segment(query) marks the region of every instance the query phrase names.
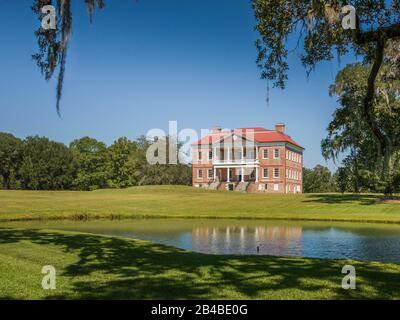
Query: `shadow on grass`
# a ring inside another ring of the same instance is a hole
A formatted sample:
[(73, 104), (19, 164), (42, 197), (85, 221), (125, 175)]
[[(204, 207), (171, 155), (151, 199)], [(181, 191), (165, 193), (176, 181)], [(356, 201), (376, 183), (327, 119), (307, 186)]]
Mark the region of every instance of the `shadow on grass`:
[(306, 194), (307, 198), (306, 200), (303, 200), (303, 202), (309, 202), (331, 204), (349, 204), (351, 203), (365, 205), (373, 205), (379, 203), (381, 199), (382, 199), (380, 195), (364, 194)]
[[(387, 272), (384, 265), (357, 262), (357, 275), (363, 278), (364, 285), (372, 286), (373, 297), (370, 290), (364, 290), (361, 284), (357, 290), (342, 290), (341, 285), (342, 276), (341, 269), (345, 262), (327, 260), (258, 256), (205, 255), (147, 242), (85, 234), (67, 233), (26, 229), (0, 229), (0, 245), (25, 241), (48, 246), (54, 246), (61, 251), (74, 254), (78, 257), (78, 261), (64, 267), (61, 275), (68, 280), (74, 293), (81, 299), (214, 299), (233, 298), (266, 299), (271, 297), (287, 299), (328, 298), (390, 298), (399, 294), (400, 273)], [(69, 299), (68, 293), (48, 296), (52, 299)], [(329, 290), (324, 294), (319, 294), (325, 290)]]

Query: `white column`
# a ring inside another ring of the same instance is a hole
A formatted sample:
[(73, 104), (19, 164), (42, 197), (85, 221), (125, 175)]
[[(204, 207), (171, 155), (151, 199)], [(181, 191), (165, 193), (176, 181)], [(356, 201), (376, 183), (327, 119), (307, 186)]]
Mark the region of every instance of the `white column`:
[(242, 167), (241, 170), (241, 182), (244, 182), (244, 167)]
[(258, 160), (259, 155), (258, 150), (258, 146), (256, 146), (256, 160)]
[(217, 177), (216, 176), (216, 167), (214, 167), (214, 175), (213, 179), (214, 177), (214, 182), (215, 182)]
[(241, 150), (241, 160), (243, 163), (244, 159), (244, 149), (242, 145)]
[(227, 171), (227, 182), (230, 182), (230, 169), (228, 166)]
[(228, 162), (231, 160), (230, 147), (227, 147), (227, 158)]
[(217, 159), (217, 149), (218, 148), (214, 147), (214, 161), (218, 160)]
[(259, 169), (260, 168), (256, 167), (256, 182), (260, 181), (259, 180)]

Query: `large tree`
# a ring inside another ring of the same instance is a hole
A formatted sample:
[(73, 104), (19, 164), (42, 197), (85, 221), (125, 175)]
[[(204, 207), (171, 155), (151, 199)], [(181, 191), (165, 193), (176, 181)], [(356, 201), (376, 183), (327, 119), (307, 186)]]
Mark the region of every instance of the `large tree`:
[(374, 177), (378, 172), (386, 194), (390, 194), (395, 191), (397, 178), (399, 174), (400, 130), (399, 120), (400, 116), (400, 63), (394, 63), (399, 56), (400, 41), (389, 44), (381, 69), (377, 76), (375, 87), (375, 96), (370, 109), (374, 116), (374, 123), (385, 141), (385, 147), (382, 155), (380, 141), (376, 139), (370, 130), (366, 119), (362, 116), (364, 107), (363, 103), (364, 95), (367, 86), (366, 81), (369, 75), (371, 66), (359, 64), (347, 65), (336, 77), (335, 84), (331, 86), (331, 94), (337, 96), (341, 105), (335, 112), (328, 128), (328, 136), (322, 143), (322, 147), (325, 158), (335, 158), (344, 151), (350, 153), (346, 159), (349, 165), (351, 158), (353, 171), (355, 175), (355, 184), (360, 177), (361, 170), (368, 170)]
[(2, 177), (3, 187), (5, 189), (10, 189), (12, 177), (15, 177), (17, 173), (21, 158), (21, 140), (12, 135), (12, 134), (0, 132), (0, 176)]
[(322, 193), (331, 192), (335, 191), (334, 183), (332, 178), (332, 174), (328, 168), (321, 165), (316, 165), (313, 169), (303, 168), (303, 188), (305, 193)]
[(77, 189), (84, 190), (91, 190), (107, 187), (107, 180), (109, 175), (107, 169), (107, 146), (102, 142), (95, 140), (97, 139), (87, 137), (74, 140), (70, 145), (70, 149), (73, 151), (75, 160), (77, 164), (77, 172), (74, 181), (74, 185)]
[(137, 146), (136, 142), (132, 141), (125, 137), (122, 137), (117, 140), (108, 148), (107, 153), (107, 164), (109, 173), (109, 177), (108, 184), (111, 187), (120, 188), (132, 186), (137, 184), (137, 175), (135, 172)]
[[(369, 131), (378, 145), (381, 155), (389, 153), (392, 145), (381, 129), (373, 107), (376, 91), (376, 81), (385, 58), (385, 53), (393, 46), (399, 50), (395, 40), (400, 39), (400, 0), (332, 0), (328, 1), (316, 0), (309, 1), (299, 0), (253, 0), (253, 5), (257, 22), (256, 29), (261, 36), (256, 43), (259, 52), (257, 62), (262, 71), (262, 78), (273, 81), (274, 85), (284, 89), (287, 78), (288, 63), (287, 59), (289, 51), (288, 45), (290, 36), (297, 36), (297, 44), (303, 43), (303, 48), (300, 54), (302, 63), (306, 68), (308, 73), (313, 70), (318, 62), (325, 60), (332, 60), (335, 56), (340, 57), (352, 51), (364, 57), (364, 63), (369, 66), (368, 74), (364, 81), (364, 89), (360, 111)], [(355, 29), (343, 29), (341, 11), (345, 5), (353, 5), (356, 10)], [(398, 54), (391, 61), (395, 67), (400, 64), (400, 58)], [(392, 75), (398, 79), (398, 73)]]
[(40, 190), (58, 190), (69, 189), (72, 187), (76, 170), (76, 165), (72, 151), (62, 143), (55, 142), (43, 137), (34, 136), (26, 138), (23, 143), (22, 163), (19, 169), (20, 182), (23, 189)]

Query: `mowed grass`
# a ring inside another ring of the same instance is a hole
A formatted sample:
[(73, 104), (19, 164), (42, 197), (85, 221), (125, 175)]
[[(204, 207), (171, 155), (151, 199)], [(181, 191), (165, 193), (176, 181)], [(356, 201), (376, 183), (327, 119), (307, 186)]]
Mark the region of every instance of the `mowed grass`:
[[(0, 298), (5, 299), (400, 299), (400, 265), (365, 262), (260, 256), (206, 255), (142, 241), (72, 232), (64, 232), (51, 230), (11, 229), (0, 228)], [(344, 264), (352, 264), (356, 269), (357, 278), (355, 290), (344, 290), (341, 285), (343, 275), (341, 271)], [(43, 275), (41, 271), (44, 265), (53, 265), (56, 269), (56, 290), (43, 290), (41, 284)]]
[(253, 194), (219, 191), (210, 191), (182, 186), (145, 186), (125, 189), (108, 189), (89, 192), (67, 191), (0, 191), (0, 221), (31, 219), (49, 219), (72, 218), (76, 219), (95, 218), (133, 218), (137, 217), (188, 218), (249, 218), (348, 221), (400, 223), (400, 203), (386, 203), (381, 200), (381, 195), (365, 194), (356, 195), (350, 194), (300, 194), (296, 195), (268, 194)]

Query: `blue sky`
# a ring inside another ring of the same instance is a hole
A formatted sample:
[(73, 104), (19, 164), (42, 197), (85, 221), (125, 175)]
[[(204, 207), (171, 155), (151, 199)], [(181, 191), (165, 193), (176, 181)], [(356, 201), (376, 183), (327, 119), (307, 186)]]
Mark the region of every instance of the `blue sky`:
[(37, 47), (34, 31), (41, 25), (30, 9), (30, 1), (0, 0), (0, 37), (2, 41), (0, 65), (0, 131), (10, 132), (17, 136), (42, 135), (66, 143), (86, 135), (96, 138), (110, 144), (118, 137), (125, 136), (133, 139), (153, 128), (167, 129), (169, 120), (178, 120), (178, 129), (191, 128), (198, 130), (218, 125), (227, 128), (260, 126), (272, 129), (276, 122), (286, 122), (288, 134), (306, 148), (305, 165), (311, 167), (319, 163), (326, 164), (320, 153), (320, 142), (326, 135), (326, 128), (338, 103), (328, 95), (328, 87), (333, 81), (338, 70), (355, 57), (345, 58), (340, 66), (337, 61), (320, 64), (308, 80), (295, 52), (290, 58), (289, 80), (285, 90), (273, 89), (270, 93), (270, 104), (266, 103), (266, 81), (260, 79), (260, 73), (255, 63), (257, 53), (254, 44), (257, 35), (253, 28), (255, 23), (250, 0), (210, 0), (196, 1), (170, 0), (129, 0), (107, 1), (105, 10), (95, 12), (93, 24), (89, 24), (84, 1), (74, 1), (73, 37), (70, 43), (61, 109), (62, 119), (58, 118), (55, 108), (55, 81), (46, 82), (31, 58)]

